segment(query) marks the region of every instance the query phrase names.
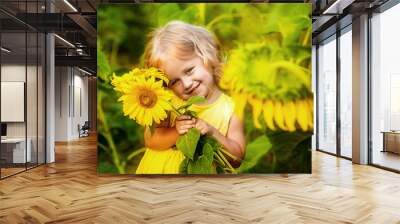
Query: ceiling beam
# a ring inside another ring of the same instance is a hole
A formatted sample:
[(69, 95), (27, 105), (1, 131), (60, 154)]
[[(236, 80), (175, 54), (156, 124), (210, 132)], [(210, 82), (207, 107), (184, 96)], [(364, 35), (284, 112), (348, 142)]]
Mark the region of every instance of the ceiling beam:
[(86, 18), (79, 14), (68, 14), (68, 17), (72, 20), (79, 26), (81, 27), (84, 32), (88, 35), (88, 38), (85, 40), (92, 46), (96, 46), (96, 44), (97, 30), (90, 24)]
[(55, 56), (55, 65), (58, 66), (71, 66), (82, 67), (86, 67), (92, 70), (92, 71), (96, 71), (97, 65), (97, 61), (95, 56)]
[(345, 9), (355, 1), (356, 0), (336, 0), (325, 9), (322, 14), (342, 14), (344, 10)]

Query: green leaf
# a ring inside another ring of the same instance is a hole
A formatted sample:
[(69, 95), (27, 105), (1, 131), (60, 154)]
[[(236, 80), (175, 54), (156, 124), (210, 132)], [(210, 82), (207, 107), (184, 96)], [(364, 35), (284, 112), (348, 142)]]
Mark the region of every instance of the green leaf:
[(196, 104), (200, 103), (205, 102), (205, 98), (202, 96), (192, 96), (194, 97), (190, 97), (183, 106), (181, 106), (177, 109), (178, 111), (183, 113), (183, 114), (192, 116), (193, 117), (197, 116), (197, 114), (193, 111), (188, 110), (186, 109), (192, 105), (192, 104)]
[(182, 114), (187, 115), (188, 115), (192, 117), (197, 117), (197, 113), (194, 111), (187, 110), (187, 111)]
[(186, 158), (181, 162), (179, 170), (180, 175), (181, 174), (187, 174), (188, 172), (188, 166), (189, 160), (190, 159)]
[(244, 159), (241, 164), (241, 165), (238, 169), (239, 173), (243, 173), (246, 172), (258, 164), (258, 162), (265, 154), (269, 152), (269, 151), (272, 147), (272, 145), (270, 141), (265, 135), (259, 137), (254, 141), (248, 144), (246, 150), (246, 154)]
[(156, 7), (153, 8), (153, 10), (158, 8), (158, 12), (156, 17), (158, 21), (158, 25), (161, 26), (165, 25), (167, 23), (172, 20), (176, 19), (178, 18), (176, 18), (179, 12), (181, 12), (179, 5), (175, 3), (171, 3), (169, 4), (161, 4)]
[(201, 136), (201, 137), (198, 144), (201, 148), (203, 148), (205, 144), (209, 144), (213, 149), (214, 151), (218, 151), (221, 146), (221, 145), (215, 138), (210, 136), (204, 135), (205, 136)]
[(105, 161), (101, 161), (98, 163), (97, 172), (100, 173), (107, 173), (118, 174), (118, 170), (115, 166), (115, 165)]
[(225, 174), (226, 172), (225, 171), (222, 167), (218, 166), (217, 165), (216, 170), (217, 174)]
[(181, 151), (186, 157), (192, 160), (194, 160), (193, 159), (196, 149), (197, 144), (200, 137), (200, 132), (198, 129), (192, 128), (186, 134), (179, 136), (179, 137), (176, 144), (177, 149)]
[(188, 174), (214, 174), (216, 173), (216, 169), (212, 166), (213, 160), (214, 150), (210, 144), (206, 143), (203, 148), (203, 155), (199, 156), (197, 160), (193, 161), (189, 161), (187, 169), (188, 170)]
[(98, 41), (97, 44), (98, 47), (97, 52), (97, 58), (98, 74), (100, 78), (106, 81), (109, 81), (109, 77), (111, 73), (111, 68), (109, 64), (106, 56), (102, 50), (100, 41)]
[(291, 133), (285, 132), (271, 132), (267, 136), (271, 143), (272, 147), (267, 154), (258, 161), (257, 165), (245, 172), (247, 173), (311, 173), (311, 134), (309, 133), (295, 132)]
[(205, 97), (201, 96), (193, 96), (191, 97), (190, 97), (186, 103), (186, 105), (191, 106), (189, 105), (201, 103), (205, 102)]

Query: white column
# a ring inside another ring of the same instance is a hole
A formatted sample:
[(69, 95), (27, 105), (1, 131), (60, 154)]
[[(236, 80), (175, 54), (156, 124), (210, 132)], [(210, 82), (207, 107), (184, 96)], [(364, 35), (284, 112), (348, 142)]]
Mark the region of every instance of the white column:
[(55, 65), (54, 46), (55, 48), (54, 39), (54, 34), (47, 34), (46, 40), (47, 50), (46, 55), (47, 59), (47, 64), (46, 71), (47, 75), (46, 80), (47, 90), (46, 94), (47, 94), (46, 98), (47, 102), (46, 113), (47, 117), (46, 118), (46, 142), (47, 146), (46, 153), (46, 163), (51, 163), (55, 161), (55, 148), (54, 144), (55, 128), (55, 71), (54, 69)]
[(368, 164), (368, 38), (368, 15), (362, 15), (354, 19), (353, 18), (352, 29), (353, 32), (352, 37), (352, 48), (353, 52), (352, 59), (352, 70), (353, 74), (352, 85), (352, 93), (353, 97), (352, 102), (352, 162), (359, 164)]
[(316, 46), (313, 45), (312, 48), (312, 83), (313, 101), (313, 106), (314, 110), (313, 117), (313, 123), (314, 125), (312, 139), (312, 145), (311, 149), (314, 150), (316, 150), (316, 124), (317, 126), (316, 119), (317, 113), (316, 102), (317, 98), (316, 91), (316, 84), (317, 86), (316, 79), (317, 69), (316, 62), (317, 58), (316, 57)]
[[(46, 147), (46, 163), (50, 163), (55, 162), (55, 147), (54, 143), (55, 129), (55, 47), (54, 34), (50, 33), (46, 35), (46, 97)], [(49, 0), (46, 5), (47, 9), (47, 12), (54, 12), (54, 7)]]

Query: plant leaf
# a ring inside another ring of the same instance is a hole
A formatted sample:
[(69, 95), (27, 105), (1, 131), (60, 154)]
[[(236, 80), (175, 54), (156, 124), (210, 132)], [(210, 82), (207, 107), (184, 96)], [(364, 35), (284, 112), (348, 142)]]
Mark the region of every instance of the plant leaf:
[(188, 172), (188, 166), (189, 160), (190, 159), (186, 158), (181, 162), (179, 169), (179, 173), (182, 174), (187, 174)]
[(187, 115), (188, 115), (192, 117), (197, 117), (197, 113), (194, 111), (188, 110), (182, 114)]
[(186, 103), (186, 104), (190, 106), (190, 105), (195, 104), (201, 103), (205, 102), (205, 97), (201, 96), (193, 96), (191, 97), (190, 97)]
[(100, 78), (108, 82), (110, 77), (111, 72), (112, 70), (109, 64), (105, 53), (102, 51), (100, 41), (98, 41), (97, 46), (98, 46), (97, 51), (97, 60), (98, 74)]
[(193, 117), (197, 116), (197, 114), (193, 111), (187, 110), (192, 104), (196, 104), (200, 103), (205, 102), (205, 98), (202, 96), (192, 96), (186, 101), (184, 105), (180, 106), (177, 110), (180, 112), (181, 112), (186, 115), (189, 115)]
[(212, 147), (214, 151), (218, 151), (220, 147), (222, 147), (220, 143), (213, 137), (205, 135), (203, 136), (201, 136), (201, 137), (198, 144), (199, 146), (203, 147), (207, 144), (208, 144)]
[(181, 151), (186, 157), (192, 160), (194, 160), (193, 159), (198, 141), (200, 137), (200, 132), (198, 129), (192, 128), (186, 134), (179, 136), (179, 137), (176, 144), (177, 149)]
[(187, 166), (188, 174), (212, 174), (216, 173), (216, 169), (212, 166), (213, 160), (213, 155), (214, 151), (211, 145), (207, 143), (206, 143), (203, 148), (203, 155), (199, 156), (197, 160), (193, 161), (189, 161), (188, 168)]
[(258, 164), (258, 162), (272, 147), (272, 143), (271, 145), (270, 139), (263, 135), (259, 137), (255, 140), (247, 145), (245, 158), (243, 160), (240, 167), (238, 169), (239, 173), (247, 172), (249, 170)]

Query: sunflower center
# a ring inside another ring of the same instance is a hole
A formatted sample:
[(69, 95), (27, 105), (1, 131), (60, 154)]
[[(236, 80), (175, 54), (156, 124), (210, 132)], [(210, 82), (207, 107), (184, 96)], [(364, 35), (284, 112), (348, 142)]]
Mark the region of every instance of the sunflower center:
[(147, 89), (142, 89), (140, 92), (139, 97), (139, 101), (142, 106), (147, 108), (151, 108), (156, 104), (157, 100), (157, 96), (153, 91), (145, 90)]

